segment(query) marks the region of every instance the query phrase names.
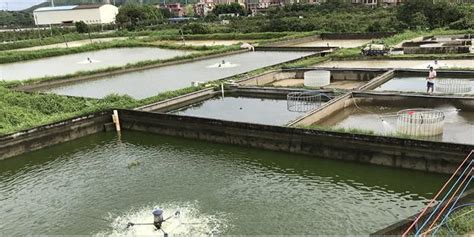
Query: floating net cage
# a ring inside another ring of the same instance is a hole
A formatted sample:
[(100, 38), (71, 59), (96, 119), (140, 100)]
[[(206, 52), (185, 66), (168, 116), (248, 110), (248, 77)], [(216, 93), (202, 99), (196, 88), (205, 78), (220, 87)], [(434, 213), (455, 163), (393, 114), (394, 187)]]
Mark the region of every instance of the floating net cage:
[(472, 90), (471, 81), (467, 79), (438, 79), (435, 85), (436, 85), (436, 91), (444, 93), (467, 93), (471, 91)]
[(289, 111), (298, 112), (306, 112), (317, 108), (321, 106), (322, 96), (329, 97), (321, 93), (317, 92), (318, 93), (312, 92), (292, 92), (287, 95), (287, 108)]
[(410, 109), (402, 110), (397, 113), (397, 117), (396, 130), (400, 134), (411, 136), (435, 136), (443, 133), (443, 129), (445, 116), (443, 112), (438, 110), (428, 109), (421, 109)]

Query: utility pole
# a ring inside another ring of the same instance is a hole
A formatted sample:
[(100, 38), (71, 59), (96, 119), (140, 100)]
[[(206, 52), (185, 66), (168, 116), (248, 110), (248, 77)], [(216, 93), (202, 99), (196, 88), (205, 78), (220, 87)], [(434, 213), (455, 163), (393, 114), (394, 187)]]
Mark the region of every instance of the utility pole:
[(51, 0), (51, 7), (55, 7), (54, 0)]

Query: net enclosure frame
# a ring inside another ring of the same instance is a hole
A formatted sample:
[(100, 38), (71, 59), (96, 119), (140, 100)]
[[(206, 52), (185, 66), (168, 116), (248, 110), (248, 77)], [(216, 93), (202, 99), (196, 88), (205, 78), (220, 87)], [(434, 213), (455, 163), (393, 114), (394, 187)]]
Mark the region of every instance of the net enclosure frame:
[(322, 97), (327, 97), (325, 98), (332, 99), (324, 93), (318, 92), (304, 91), (306, 92), (291, 92), (287, 94), (287, 107), (288, 111), (297, 112), (305, 112), (313, 110), (320, 107), (322, 103)]
[(467, 93), (471, 92), (472, 88), (471, 81), (470, 79), (437, 79), (435, 84), (435, 88), (436, 92), (445, 93)]
[(434, 109), (418, 108), (412, 109), (407, 109), (399, 111), (397, 114), (396, 130), (399, 134), (411, 136), (416, 137), (423, 137), (434, 136), (442, 134), (444, 126), (445, 115), (442, 111)]

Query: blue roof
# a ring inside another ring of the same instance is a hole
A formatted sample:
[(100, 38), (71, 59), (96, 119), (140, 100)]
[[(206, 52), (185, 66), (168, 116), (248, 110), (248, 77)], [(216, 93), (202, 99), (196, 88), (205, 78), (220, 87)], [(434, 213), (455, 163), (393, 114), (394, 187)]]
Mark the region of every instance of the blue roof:
[(72, 10), (78, 6), (79, 5), (68, 5), (70, 6), (65, 6), (49, 7), (43, 7), (35, 9), (34, 12), (38, 12), (53, 11), (71, 10)]

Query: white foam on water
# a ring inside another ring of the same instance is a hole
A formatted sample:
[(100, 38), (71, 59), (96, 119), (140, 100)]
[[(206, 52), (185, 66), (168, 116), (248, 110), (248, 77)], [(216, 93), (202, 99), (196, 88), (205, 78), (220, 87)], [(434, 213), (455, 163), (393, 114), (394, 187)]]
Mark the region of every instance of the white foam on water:
[(79, 64), (85, 64), (98, 63), (102, 61), (91, 59), (90, 61), (86, 59), (84, 60), (76, 63)]
[(225, 63), (218, 63), (207, 66), (206, 68), (231, 68), (241, 66), (238, 64), (234, 64), (227, 62)]
[(99, 233), (95, 236), (165, 236), (161, 230), (155, 230), (154, 225), (136, 225), (126, 228), (129, 222), (136, 223), (153, 223), (153, 218), (152, 211), (158, 207), (164, 210), (164, 219), (174, 215), (178, 210), (180, 214), (165, 221), (162, 225), (162, 229), (170, 236), (207, 236), (222, 233), (227, 227), (225, 215), (219, 213), (219, 216), (200, 213), (198, 207), (197, 203), (183, 203), (181, 204), (167, 204), (152, 206), (146, 206), (139, 209), (135, 209), (128, 212), (124, 215), (115, 218), (110, 225), (111, 231)]

